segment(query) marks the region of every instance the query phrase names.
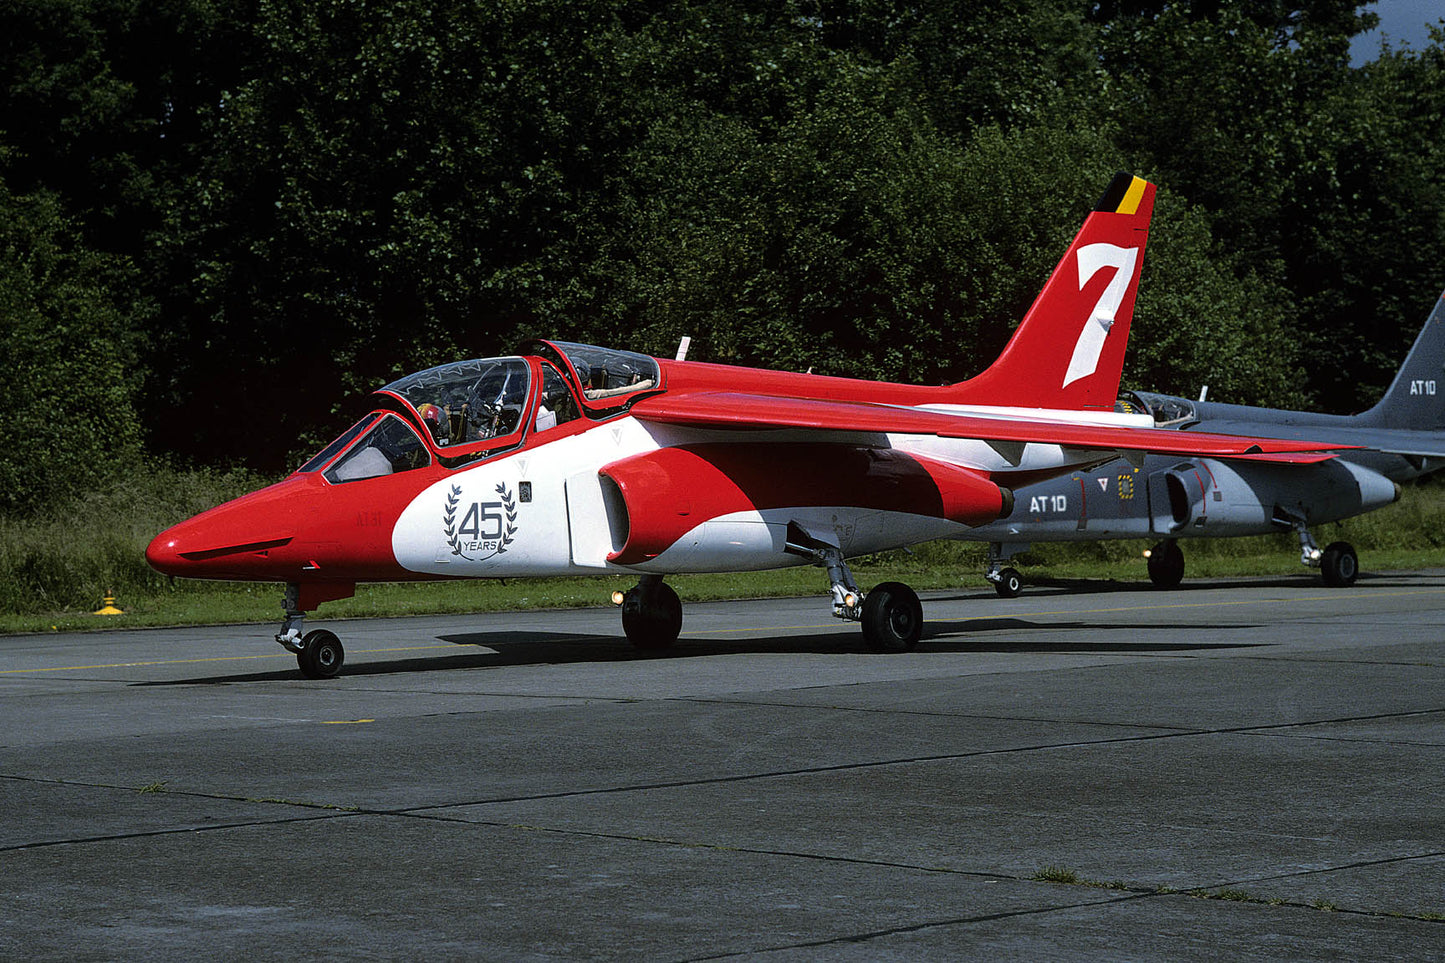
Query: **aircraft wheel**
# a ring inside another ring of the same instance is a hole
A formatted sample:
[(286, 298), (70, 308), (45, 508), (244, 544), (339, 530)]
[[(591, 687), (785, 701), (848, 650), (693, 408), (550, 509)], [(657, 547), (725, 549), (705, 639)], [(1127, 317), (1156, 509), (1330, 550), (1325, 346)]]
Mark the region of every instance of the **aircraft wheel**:
[(1356, 552), (1348, 542), (1338, 541), (1327, 546), (1321, 558), (1321, 572), (1324, 583), (1328, 586), (1339, 587), (1353, 585), (1358, 575), (1358, 561)]
[(999, 572), (999, 579), (994, 584), (995, 590), (1000, 597), (1007, 598), (1016, 598), (1022, 593), (1023, 585), (1020, 573), (1012, 568), (1005, 568)]
[(344, 662), (344, 649), (338, 637), (328, 630), (315, 630), (306, 634), (303, 640), (303, 650), (297, 654), (298, 665), (303, 675), (310, 679), (324, 679), (336, 677)]
[(1169, 589), (1177, 587), (1182, 580), (1185, 564), (1182, 551), (1174, 540), (1166, 540), (1155, 545), (1152, 550), (1148, 559), (1148, 572), (1152, 583), (1158, 588)]
[(861, 621), (865, 642), (870, 650), (880, 652), (900, 652), (912, 650), (921, 637), (923, 623), (921, 602), (911, 588), (901, 583), (887, 582), (876, 587), (865, 596)]
[(660, 582), (649, 588), (639, 585), (626, 593), (622, 605), (622, 623), (625, 634), (636, 648), (646, 651), (666, 650), (675, 642), (680, 632), (683, 620), (682, 605), (676, 593), (670, 586)]

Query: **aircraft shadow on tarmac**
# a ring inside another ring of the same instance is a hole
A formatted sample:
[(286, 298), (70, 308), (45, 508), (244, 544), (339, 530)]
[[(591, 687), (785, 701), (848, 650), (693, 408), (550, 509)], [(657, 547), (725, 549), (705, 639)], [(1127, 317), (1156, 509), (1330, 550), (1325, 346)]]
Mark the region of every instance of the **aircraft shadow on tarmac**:
[[(1159, 642), (986, 639), (979, 636), (1004, 630), (1051, 629), (1099, 629), (1107, 626), (1088, 623), (1036, 623), (1021, 619), (993, 619), (985, 620), (928, 622), (915, 654), (868, 654), (855, 634), (832, 632), (748, 639), (683, 637), (672, 649), (660, 653), (641, 652), (617, 635), (546, 632), (502, 631), (453, 634), (434, 638), (463, 648), (454, 654), (346, 663), (341, 678), (521, 666), (673, 660), (735, 655), (867, 655), (878, 658), (908, 658), (933, 652), (1055, 653), (1066, 654), (1191, 651), (1257, 647), (1265, 643), (1243, 642)], [(274, 671), (131, 683), (137, 687), (236, 684), (301, 680), (298, 668), (287, 668)], [(1167, 625), (1130, 626), (1128, 632), (1199, 629), (1197, 625)]]
[[(497, 631), (493, 632), (432, 637), (437, 641), (463, 646), (453, 654), (401, 658), (393, 660), (360, 662), (348, 660), (340, 672), (341, 678), (453, 670), (495, 668), (524, 665), (625, 662), (649, 657), (636, 651), (625, 639), (612, 635), (550, 632)], [(294, 667), (275, 671), (132, 683), (137, 686), (169, 686), (242, 683), (298, 680), (300, 670)], [(426, 638), (417, 638), (416, 643), (426, 642)]]
[[(1156, 642), (1127, 640), (1139, 634), (1160, 631), (1201, 631), (1199, 624), (1167, 623), (1131, 624), (1127, 626), (1080, 622), (1034, 622), (1024, 619), (999, 619), (931, 622), (926, 624), (920, 651), (1015, 653), (1073, 653), (1186, 652), (1267, 647), (1273, 643), (1242, 641), (1214, 641), (1208, 642), (1178, 641)], [(1045, 640), (993, 639), (985, 637), (990, 631), (1051, 630), (1115, 630), (1129, 638), (1110, 641), (1097, 640), (1083, 641), (1050, 638)], [(1230, 630), (1250, 630), (1261, 626), (1246, 624), (1230, 625)]]
[[(1145, 592), (1165, 598), (1172, 594), (1177, 594), (1236, 588), (1327, 588), (1315, 572), (1303, 570), (1294, 574), (1274, 576), (1201, 577), (1189, 579), (1170, 589), (1158, 589), (1148, 580), (1125, 580), (1109, 578), (1029, 578), (1025, 574), (1023, 599), (1032, 595), (1043, 596), (1104, 594), (1123, 592)], [(996, 598), (992, 589), (949, 596), (929, 595), (933, 599), (954, 601)], [(1356, 584), (1371, 581), (1387, 584), (1398, 579), (1399, 573), (1367, 573), (1361, 572)]]

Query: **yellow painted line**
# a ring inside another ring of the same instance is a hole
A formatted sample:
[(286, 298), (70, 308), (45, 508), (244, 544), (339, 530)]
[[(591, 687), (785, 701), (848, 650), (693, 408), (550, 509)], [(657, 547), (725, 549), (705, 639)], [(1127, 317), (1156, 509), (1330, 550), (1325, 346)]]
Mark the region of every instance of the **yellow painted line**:
[[(1279, 598), (1241, 600), (1214, 600), (1206, 602), (1174, 603), (1082, 609), (1066, 609), (975, 615), (966, 616), (968, 621), (1000, 620), (1042, 616), (1108, 614), (1176, 609), (1235, 607), (1264, 604), (1277, 604), (1283, 600)], [(285, 651), (272, 654), (181, 659), (21, 669), (0, 669), (0, 675), (93, 670), (174, 665), (218, 663), (291, 658), (293, 654)], [(827, 622), (786, 626), (762, 626), (751, 628), (696, 630), (682, 635), (714, 635), (775, 632), (825, 628), (848, 624), (836, 620)], [(455, 651), (462, 647), (455, 644), (353, 650), (358, 654), (437, 650), (443, 649)], [(1445, 593), (1445, 587), (1416, 590), (1370, 593), (1369, 598), (1396, 598)], [(1357, 597), (1336, 592), (1287, 600), (1291, 602), (1304, 602), (1338, 600)]]
[(74, 671), (167, 665), (193, 663), (207, 663), (277, 658), (273, 655), (258, 656), (213, 657), (192, 659), (83, 665), (25, 669), (12, 669), (0, 670), (0, 674), (17, 674), (47, 672)]
[(444, 645), (433, 645), (383, 648), (362, 650), (358, 649), (348, 651), (354, 651), (358, 653), (376, 653), (399, 652), (415, 651), (435, 649), (456, 649), (464, 647), (476, 647), (469, 644), (465, 645), (453, 644)]
[(371, 723), (375, 721), (374, 719), (358, 719), (354, 720), (340, 720), (322, 721), (321, 724), (328, 725), (349, 725), (356, 724)]

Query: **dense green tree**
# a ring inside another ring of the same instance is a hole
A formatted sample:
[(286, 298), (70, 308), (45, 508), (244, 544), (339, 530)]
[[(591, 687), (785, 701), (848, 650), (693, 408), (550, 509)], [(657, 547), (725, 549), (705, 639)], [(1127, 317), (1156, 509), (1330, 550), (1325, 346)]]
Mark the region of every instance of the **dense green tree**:
[(273, 471), (346, 421), (357, 396), (403, 371), (456, 357), (506, 351), (519, 336), (575, 337), (670, 353), (683, 333), (694, 336), (694, 356), (832, 373), (936, 381), (968, 377), (995, 356), (1114, 169), (1136, 169), (1161, 186), (1127, 374), (1131, 384), (1250, 402), (1306, 402), (1311, 388), (1328, 408), (1360, 407), (1382, 388), (1442, 280), (1441, 44), (1351, 68), (1348, 39), (1370, 23), (1364, 5), (1347, 0), (1183, 2), (1015, 0), (993, 5), (856, 0), (399, 2), (266, 0), (217, 7), (204, 0), (14, 0), (0, 12), (0, 173), (28, 205), (44, 202), (67, 259), (122, 327), (145, 318), (143, 418), (153, 446), (207, 462), (239, 460)]
[(98, 248), (137, 257), (146, 255), (146, 236), (163, 220), (183, 171), (209, 146), (199, 125), (202, 111), (232, 80), (249, 54), (236, 25), (253, 17), (250, 4), (227, 4), (224, 11), (206, 0), (9, 0), (0, 6), (0, 139), (12, 147), (2, 165), (9, 188), (21, 194), (45, 188), (75, 216), (88, 241)]
[(1239, 268), (1268, 277), (1289, 293), (1275, 304), (1288, 336), (1300, 346), (1304, 382), (1325, 410), (1356, 411), (1377, 399), (1403, 358), (1442, 279), (1438, 271), (1445, 243), (1436, 137), (1442, 85), (1438, 45), (1420, 56), (1393, 55), (1360, 69), (1348, 64), (1348, 40), (1375, 20), (1351, 0), (1290, 4), (1216, 1), (1178, 4), (1105, 4), (1097, 9), (1121, 134), (1119, 145), (1156, 171), (1161, 182), (1213, 216), (1213, 229)]
[(0, 514), (29, 513), (76, 497), (89, 488), (111, 481), (137, 464), (140, 433), (133, 400), (141, 377), (135, 363), (137, 304), (124, 296), (136, 286), (135, 272), (124, 260), (87, 249), (55, 198), (42, 193), (16, 197), (0, 184), (0, 354), (7, 360), (0, 368), (0, 403), (9, 442), (0, 454)]
[(1298, 293), (1301, 310), (1298, 328), (1309, 363), (1309, 377), (1320, 403), (1338, 410), (1360, 410), (1376, 401), (1398, 368), (1445, 283), (1445, 152), (1438, 137), (1445, 119), (1445, 35), (1436, 32), (1436, 43), (1418, 52), (1393, 52), (1354, 72), (1313, 117), (1313, 137), (1301, 138), (1289, 164), (1292, 188), (1285, 200), (1279, 246), (1289, 288)]
[[(244, 446), (274, 468), (287, 458), (290, 441), (332, 418), (340, 401), (402, 371), (463, 353), (496, 352), (519, 319), (531, 313), (542, 278), (564, 275), (576, 260), (568, 241), (578, 233), (581, 199), (604, 186), (616, 119), (597, 102), (607, 83), (596, 45), (613, 20), (610, 4), (517, 3), (483, 7), (468, 3), (404, 4), (333, 1), (317, 3), (264, 3), (255, 30), (258, 54), (247, 79), (205, 112), (212, 148), (191, 176), (167, 241), (175, 263), (191, 265), (191, 280), (168, 305), (162, 349), (179, 363), (169, 374), (168, 395), (178, 402), (209, 387), (225, 390), (224, 407), (245, 412), (258, 431)], [(212, 458), (238, 445), (234, 432), (216, 417), (217, 400), (199, 397), (186, 437)]]

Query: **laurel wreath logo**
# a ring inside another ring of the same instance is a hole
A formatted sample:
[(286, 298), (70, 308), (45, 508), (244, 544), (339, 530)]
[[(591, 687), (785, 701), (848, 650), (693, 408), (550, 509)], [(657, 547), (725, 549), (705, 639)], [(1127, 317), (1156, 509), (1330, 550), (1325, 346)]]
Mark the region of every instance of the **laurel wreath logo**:
[(443, 515), (443, 528), (452, 554), (469, 560), (480, 561), (505, 553), (515, 539), (518, 528), (517, 522), (518, 512), (514, 494), (503, 482), (496, 485), (496, 492), (500, 497), (505, 523), (495, 551), (480, 557), (467, 555), (462, 546), (462, 540), (458, 531), (457, 514), (460, 507), (462, 490), (460, 484), (453, 484), (450, 488)]
[(461, 489), (459, 485), (454, 484), (446, 501), (446, 506), (444, 514), (444, 530), (448, 538), (448, 544), (452, 550), (452, 554), (464, 557), (457, 540), (455, 517), (460, 498)]
[(498, 548), (496, 554), (505, 553), (515, 536), (517, 529), (516, 523), (517, 515), (516, 503), (512, 494), (502, 482), (496, 486), (497, 493), (501, 496), (507, 524)]

